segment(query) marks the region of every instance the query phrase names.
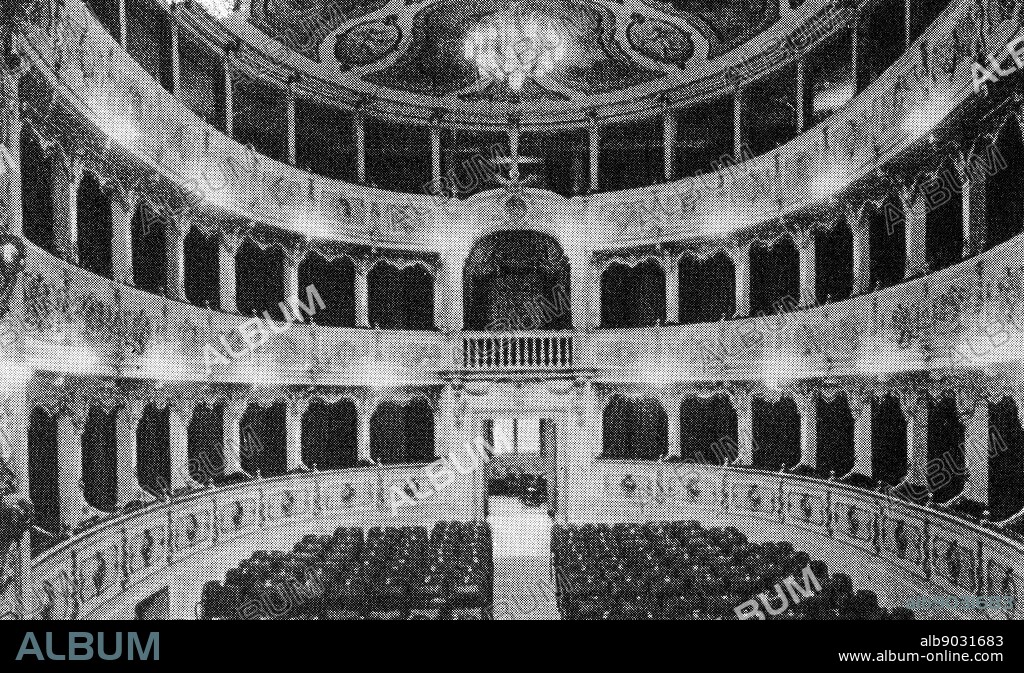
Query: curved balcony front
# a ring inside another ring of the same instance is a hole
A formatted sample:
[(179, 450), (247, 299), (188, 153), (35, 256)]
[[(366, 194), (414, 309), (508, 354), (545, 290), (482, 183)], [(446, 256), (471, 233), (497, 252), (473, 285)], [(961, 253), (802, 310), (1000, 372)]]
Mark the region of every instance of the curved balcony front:
[(440, 384), (455, 373), (584, 372), (605, 383), (702, 384), (752, 381), (775, 385), (818, 379), (880, 379), (916, 372), (989, 374), (1011, 388), (1016, 385), (1021, 349), (1019, 260), (1024, 253), (1024, 238), (1019, 237), (959, 265), (864, 296), (775, 315), (691, 325), (670, 325), (640, 328), (497, 332), (486, 331), (353, 329), (243, 317), (164, 298), (102, 278), (29, 245), (24, 293), (30, 366), (35, 370), (65, 374), (176, 382), (239, 384), (270, 388), (284, 386), (424, 386)]
[[(947, 514), (833, 482), (750, 470), (624, 461), (599, 461), (578, 496), (586, 500), (581, 521), (608, 522), (674, 520), (696, 520), (709, 525), (734, 525), (756, 540), (786, 540), (835, 564), (841, 559), (857, 584), (878, 591), (881, 603), (896, 606), (909, 595), (1007, 596), (1014, 606), (1005, 610), (952, 609), (932, 614), (937, 618), (1016, 619), (1024, 593), (1020, 586), (1022, 543)], [(136, 603), (168, 586), (171, 618), (194, 618), (204, 583), (223, 576), (224, 571), (257, 549), (285, 549), (310, 531), (330, 534), (336, 526), (427, 525), (459, 515), (472, 518), (471, 503), (460, 494), (427, 501), (396, 518), (387, 516), (383, 501), (392, 482), (409, 476), (409, 470), (367, 468), (282, 477), (205, 491), (149, 507), (106, 522), (59, 544), (33, 561), (33, 583), (26, 595), (31, 616), (44, 619), (133, 618)], [(17, 614), (17, 585), (3, 587), (0, 614)]]
[[(331, 534), (337, 526), (432, 525), (440, 520), (473, 520), (478, 503), (466, 485), (392, 510), (393, 490), (422, 475), (422, 466), (381, 466), (283, 476), (206, 490), (163, 501), (109, 519), (63, 541), (33, 559), (31, 586), (25, 587), (29, 619), (133, 619), (135, 603), (171, 584), (172, 618), (195, 618), (203, 583), (222, 577), (225, 570), (258, 549), (290, 549), (292, 544), (313, 530)], [(15, 580), (0, 588), (0, 615), (19, 615), (18, 585)]]
[[(326, 179), (259, 155), (208, 125), (166, 92), (109, 36), (81, 3), (69, 2), (59, 24), (32, 26), (25, 43), (32, 62), (61, 100), (94, 129), (99, 131), (96, 156), (87, 158), (102, 166), (130, 160), (182, 192), (197, 197), (220, 219), (262, 222), (305, 237), (443, 251), (452, 243), (445, 226), (473, 239), (477, 233), (477, 203), (412, 194), (402, 194)], [(985, 13), (1002, 19), (982, 22), (976, 4), (965, 0), (952, 4), (894, 65), (833, 116), (778, 148), (743, 163), (684, 180), (638, 190), (570, 198), (556, 216), (565, 226), (565, 239), (592, 251), (655, 242), (718, 239), (809, 210), (836, 206), (833, 200), (872, 176), (875, 170), (934, 134), (942, 141), (941, 123), (975, 94), (973, 72), (975, 36), (982, 35), (981, 49), (998, 59), (1021, 26), (992, 4)], [(42, 100), (29, 100), (29, 113), (43, 130), (61, 111)], [(534, 196), (530, 219), (551, 218), (548, 208), (561, 201)], [(111, 150), (110, 140), (127, 149), (127, 157)], [(144, 135), (138, 129), (159, 129)]]

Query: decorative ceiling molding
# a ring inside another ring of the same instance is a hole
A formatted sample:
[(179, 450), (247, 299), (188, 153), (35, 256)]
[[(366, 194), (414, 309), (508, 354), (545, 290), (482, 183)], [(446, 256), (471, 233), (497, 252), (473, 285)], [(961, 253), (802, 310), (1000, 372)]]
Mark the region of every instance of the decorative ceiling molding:
[(737, 0), (724, 2), (720, 0), (642, 0), (646, 5), (684, 19), (695, 27), (711, 44), (709, 58), (715, 58), (751, 39), (772, 25), (780, 17), (779, 4), (771, 0)]
[(629, 43), (633, 49), (652, 60), (684, 68), (694, 53), (695, 48), (690, 33), (673, 24), (634, 13), (626, 32)]
[(335, 56), (343, 70), (348, 70), (377, 62), (397, 49), (403, 38), (403, 32), (398, 23), (398, 17), (392, 14), (382, 19), (369, 20), (351, 27), (337, 36), (334, 49)]
[[(783, 9), (768, 0), (730, 0), (724, 3), (707, 0), (648, 0), (630, 5), (614, 0), (555, 0), (528, 7), (556, 17), (566, 26), (572, 48), (561, 69), (528, 83), (523, 92), (511, 92), (486, 79), (482, 80), (463, 54), (463, 41), (469, 27), (508, 4), (501, 0), (262, 0), (253, 3), (248, 21), (237, 15), (218, 23), (191, 10), (178, 12), (214, 45), (241, 44), (237, 54), (258, 72), (265, 69), (279, 79), (278, 65), (303, 73), (303, 91), (346, 103), (364, 96), (380, 113), (429, 121), (438, 109), (450, 113), (449, 120), (481, 127), (500, 122), (515, 112), (528, 123), (578, 124), (587, 110), (600, 110), (600, 117), (613, 118), (659, 106), (663, 98), (671, 102), (695, 100), (726, 86), (725, 70), (741, 66), (745, 80), (778, 65), (777, 48), (794, 29), (803, 34), (823, 34), (819, 24), (837, 25), (845, 19), (822, 1), (817, 9)], [(778, 22), (781, 28), (779, 43), (761, 34)], [(749, 54), (733, 48), (750, 43)]]
[(320, 46), (327, 36), (343, 24), (367, 15), (382, 8), (388, 0), (254, 0), (251, 4), (249, 21), (257, 28), (286, 47), (313, 60), (317, 60)]
[[(482, 79), (463, 55), (463, 42), (468, 31), (484, 17), (494, 13), (507, 4), (502, 0), (439, 0), (417, 10), (411, 21), (411, 38), (400, 56), (380, 70), (362, 75), (362, 79), (373, 84), (402, 92), (443, 98), (454, 95), (464, 100), (479, 99), (506, 101), (504, 88)], [(663, 78), (667, 74), (642, 66), (629, 56), (616, 39), (617, 19), (612, 10), (597, 4), (575, 0), (561, 0), (557, 2), (533, 5), (528, 3), (524, 8), (550, 14), (560, 22), (567, 34), (568, 50), (563, 66), (541, 81), (532, 80), (533, 87), (518, 93), (519, 98), (527, 99), (538, 94), (547, 100), (552, 92), (572, 99), (622, 90)]]

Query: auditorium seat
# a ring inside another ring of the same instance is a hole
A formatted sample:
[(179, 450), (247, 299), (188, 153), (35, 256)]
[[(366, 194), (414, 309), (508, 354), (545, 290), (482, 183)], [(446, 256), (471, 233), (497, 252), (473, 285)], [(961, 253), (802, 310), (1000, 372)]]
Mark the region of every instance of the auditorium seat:
[[(259, 551), (225, 574), (224, 583), (211, 582), (204, 587), (200, 613), (207, 619), (237, 619), (243, 617), (265, 619), (358, 619), (381, 620), (428, 619), (480, 619), (488, 617), (493, 597), (493, 569), (491, 531), (485, 523), (440, 522), (429, 533), (424, 526), (370, 528), (364, 535), (362, 528), (339, 528), (330, 536), (307, 535), (296, 543), (291, 552)], [(261, 606), (280, 606), (280, 614)]]
[(780, 620), (831, 619), (913, 619), (913, 613), (882, 610), (874, 593), (865, 589), (854, 593), (851, 577), (842, 573), (830, 575), (827, 564), (785, 542), (750, 543), (735, 527), (706, 528), (693, 521), (676, 522), (597, 524), (555, 526), (552, 530), (552, 559), (555, 572), (557, 605), (564, 618), (584, 620), (613, 619), (636, 620), (665, 619), (737, 619), (735, 609), (761, 593), (773, 598), (776, 586), (791, 575), (800, 580), (808, 567), (822, 586), (821, 592), (790, 603), (779, 615), (765, 615)]

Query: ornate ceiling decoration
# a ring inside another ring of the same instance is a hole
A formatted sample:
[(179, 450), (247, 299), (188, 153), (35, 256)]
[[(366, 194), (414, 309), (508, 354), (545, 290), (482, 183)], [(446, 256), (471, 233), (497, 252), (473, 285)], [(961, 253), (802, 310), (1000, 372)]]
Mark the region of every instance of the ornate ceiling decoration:
[(467, 34), (481, 22), (510, 6), (507, 0), (253, 0), (249, 21), (265, 35), (317, 63), (316, 75), (328, 77), (349, 90), (401, 106), (454, 111), (458, 116), (504, 118), (509, 114), (543, 113), (553, 115), (647, 99), (709, 74), (709, 60), (758, 34), (780, 17), (778, 5), (767, 0), (645, 0), (627, 5), (615, 0), (519, 0), (517, 6), (525, 11), (550, 17), (565, 29), (566, 54), (551, 72), (528, 78), (519, 91), (511, 91), (507, 84), (482, 75), (466, 57), (464, 47)]
[(750, 39), (770, 26), (779, 18), (779, 3), (772, 0), (642, 0), (645, 4), (684, 19), (700, 32), (710, 43), (710, 59), (718, 56)]
[[(441, 0), (416, 14), (411, 42), (408, 50), (391, 65), (381, 70), (364, 76), (366, 80), (387, 88), (442, 97), (452, 95), (462, 98), (482, 95), (486, 90), (473, 65), (465, 59), (462, 48), (466, 35), (481, 19), (507, 6), (505, 0), (485, 0), (469, 3), (464, 0)], [(601, 6), (567, 0), (550, 7), (542, 3), (527, 6), (532, 10), (557, 15), (568, 32), (564, 67), (556, 69), (550, 76), (532, 82), (538, 89), (556, 92), (571, 98), (577, 93), (596, 94), (622, 89), (663, 77), (665, 73), (643, 67), (627, 55), (614, 37), (617, 25), (614, 14)]]
[(277, 40), (287, 47), (314, 60), (318, 59), (318, 51), (325, 38), (339, 27), (384, 7), (388, 0), (252, 0), (250, 10), (250, 22), (270, 37)]

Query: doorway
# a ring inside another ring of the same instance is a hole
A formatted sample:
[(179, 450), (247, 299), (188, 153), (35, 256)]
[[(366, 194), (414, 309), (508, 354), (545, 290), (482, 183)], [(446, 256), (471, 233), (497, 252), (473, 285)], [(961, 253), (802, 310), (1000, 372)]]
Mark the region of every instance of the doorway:
[(551, 528), (557, 504), (556, 462), (556, 421), (545, 417), (516, 414), (482, 419), (482, 432), (493, 456), (486, 466), (484, 510), (492, 531), (495, 571), (494, 618), (499, 619), (558, 619), (558, 610), (551, 578), (550, 553)]
[(557, 497), (555, 460), (557, 436), (555, 420), (543, 417), (518, 415), (489, 418), (483, 422), (484, 439), (491, 448), (492, 458), (488, 465), (486, 484), (489, 513), (491, 497), (519, 499), (524, 506), (545, 509), (553, 516), (557, 506)]

